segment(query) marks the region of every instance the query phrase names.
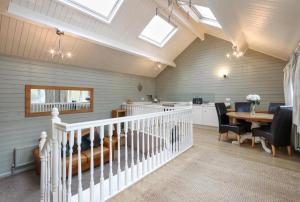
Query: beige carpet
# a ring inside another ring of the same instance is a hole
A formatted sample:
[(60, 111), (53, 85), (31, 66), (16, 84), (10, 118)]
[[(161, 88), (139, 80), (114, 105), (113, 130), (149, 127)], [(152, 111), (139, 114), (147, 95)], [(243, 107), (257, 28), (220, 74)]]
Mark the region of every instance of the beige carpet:
[(151, 175), (114, 197), (111, 201), (139, 201), (137, 202), (150, 201), (160, 202), (169, 201), (179, 202), (188, 201), (300, 201), (300, 160), (299, 156), (287, 157), (285, 150), (279, 151), (279, 157), (274, 158), (262, 151), (261, 147), (257, 144), (255, 148), (252, 148), (246, 143), (241, 146), (233, 145), (227, 141), (217, 142), (217, 133), (210, 130), (194, 129), (194, 147)]

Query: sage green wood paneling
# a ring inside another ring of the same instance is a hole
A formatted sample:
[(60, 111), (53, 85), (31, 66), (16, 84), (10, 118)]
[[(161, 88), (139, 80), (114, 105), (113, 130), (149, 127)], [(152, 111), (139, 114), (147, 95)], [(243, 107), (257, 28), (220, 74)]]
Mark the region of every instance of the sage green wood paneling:
[[(180, 55), (176, 58), (175, 63), (178, 65), (174, 68), (168, 66), (164, 71), (160, 73), (156, 79), (156, 92), (158, 96), (164, 100), (185, 101), (191, 100), (195, 96), (203, 96), (205, 100), (214, 102), (221, 101), (225, 101), (225, 98), (229, 97), (234, 101), (245, 101), (246, 96), (251, 93), (259, 94), (262, 98), (261, 108), (266, 108), (269, 102), (280, 102), (284, 101), (283, 88), (283, 69), (286, 62), (249, 49), (243, 58), (229, 60), (225, 57), (226, 53), (231, 51), (231, 45), (229, 42), (207, 35), (204, 41), (197, 39)], [(223, 68), (229, 69), (228, 79), (218, 78), (218, 71)]]
[[(67, 115), (61, 116), (64, 122), (74, 122), (100, 119), (110, 117), (111, 109), (119, 107), (121, 103), (125, 101), (129, 98), (133, 100), (138, 100), (148, 94), (155, 95), (155, 80), (151, 78), (137, 76), (133, 75), (116, 73), (105, 71), (81, 68), (72, 66), (66, 66), (35, 62), (24, 60), (0, 56), (0, 175), (9, 172), (11, 167), (13, 155), (13, 149), (16, 147), (37, 144), (41, 131), (45, 130), (49, 132), (50, 124), (50, 116), (46, 117), (24, 118), (24, 94), (25, 84), (75, 86), (90, 87), (94, 88), (94, 113), (84, 113)], [(138, 93), (137, 86), (140, 81), (143, 86), (143, 91)]]

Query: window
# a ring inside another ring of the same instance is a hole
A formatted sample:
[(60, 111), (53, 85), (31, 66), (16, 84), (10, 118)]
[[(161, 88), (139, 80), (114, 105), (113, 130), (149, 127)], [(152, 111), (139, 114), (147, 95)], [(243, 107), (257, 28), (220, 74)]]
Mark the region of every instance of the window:
[(193, 5), (193, 9), (194, 11), (197, 15), (200, 18), (201, 22), (214, 26), (219, 28), (223, 28), (221, 26), (212, 12), (208, 7), (201, 6), (195, 5)]
[(118, 10), (123, 2), (123, 0), (59, 0), (62, 2), (77, 9), (101, 20), (107, 23), (110, 23)]
[(176, 33), (177, 29), (178, 28), (174, 25), (168, 22), (161, 17), (157, 15), (155, 15), (152, 19), (147, 25), (144, 30), (143, 30), (139, 36), (140, 38), (157, 46), (162, 47), (163, 47), (170, 38)]

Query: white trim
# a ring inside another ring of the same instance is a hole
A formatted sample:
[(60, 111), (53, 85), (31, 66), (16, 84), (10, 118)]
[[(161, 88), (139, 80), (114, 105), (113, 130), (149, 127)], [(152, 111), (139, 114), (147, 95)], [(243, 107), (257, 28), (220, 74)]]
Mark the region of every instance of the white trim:
[(115, 4), (113, 8), (109, 14), (108, 16), (104, 16), (99, 13), (95, 12), (88, 8), (75, 2), (72, 0), (57, 0), (60, 2), (64, 4), (72, 7), (78, 10), (102, 21), (106, 23), (106, 24), (110, 24), (117, 12), (121, 6), (123, 2), (123, 0), (118, 0)]

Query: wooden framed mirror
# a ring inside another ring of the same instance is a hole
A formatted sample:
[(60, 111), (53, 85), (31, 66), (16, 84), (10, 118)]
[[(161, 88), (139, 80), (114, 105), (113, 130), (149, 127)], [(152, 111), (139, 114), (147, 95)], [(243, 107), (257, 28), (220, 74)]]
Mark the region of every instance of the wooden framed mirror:
[(83, 113), (86, 112), (93, 112), (93, 88), (77, 87), (55, 86), (30, 85), (29, 85), (25, 85), (25, 117), (44, 116), (50, 115), (52, 108), (57, 107), (60, 113), (61, 114)]

